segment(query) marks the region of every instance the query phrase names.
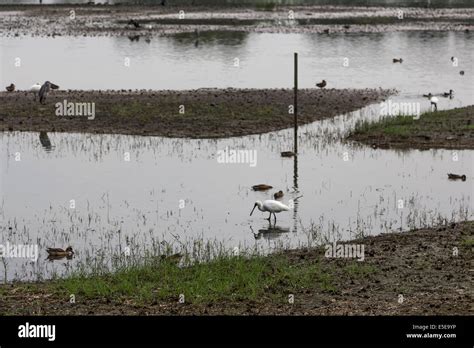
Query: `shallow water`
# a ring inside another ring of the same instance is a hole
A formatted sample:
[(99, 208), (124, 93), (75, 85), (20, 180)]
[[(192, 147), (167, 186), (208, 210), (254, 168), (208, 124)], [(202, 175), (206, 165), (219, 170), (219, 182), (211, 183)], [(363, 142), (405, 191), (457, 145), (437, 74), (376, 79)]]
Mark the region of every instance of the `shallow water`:
[[(65, 89), (192, 89), (205, 87), (268, 88), (293, 87), (293, 52), (299, 52), (300, 88), (312, 87), (323, 79), (328, 80), (328, 88), (367, 87), (397, 88), (407, 97), (419, 96), (426, 92), (439, 93), (454, 89), (456, 97), (453, 101), (442, 100), (441, 107), (453, 107), (472, 101), (474, 86), (470, 77), (474, 72), (474, 41), (471, 33), (418, 32), (358, 34), (271, 34), (218, 32), (202, 34), (196, 48), (194, 34), (154, 38), (148, 44), (143, 37), (137, 42), (132, 42), (127, 38), (89, 37), (70, 37), (40, 38), (36, 37), (0, 38), (2, 71), (0, 84), (5, 86), (14, 81), (18, 89), (26, 89), (36, 82), (53, 81)], [(393, 64), (391, 59), (400, 57), (405, 60), (402, 64)], [(458, 59), (458, 66), (454, 67), (451, 61), (452, 55)], [(15, 67), (15, 58), (21, 58), (21, 67)], [(125, 66), (125, 58), (130, 58), (130, 67)], [(239, 67), (234, 66), (235, 58), (239, 58)], [(460, 70), (466, 71), (464, 77), (459, 74)], [(348, 67), (343, 66), (347, 57)]]
[[(448, 150), (410, 151), (382, 150), (339, 141), (358, 119), (377, 119), (381, 110), (377, 104), (347, 115), (300, 127), (298, 160), (281, 158), (279, 152), (293, 149), (292, 129), (266, 134), (218, 140), (171, 139), (156, 137), (19, 132), (0, 133), (1, 183), (0, 217), (4, 220), (0, 228), (3, 243), (31, 243), (40, 245), (40, 257), (37, 263), (22, 259), (7, 259), (7, 280), (48, 278), (65, 272), (98, 255), (117, 253), (129, 244), (137, 255), (150, 249), (156, 239), (169, 241), (176, 246), (197, 239), (214, 240), (228, 247), (254, 247), (265, 252), (280, 247), (294, 247), (329, 240), (352, 238), (361, 234), (373, 234), (431, 224), (439, 219), (458, 220), (472, 216), (473, 182), (449, 182), (446, 174), (450, 172), (474, 176), (474, 152)], [(38, 80), (50, 79), (65, 88), (194, 88), (206, 86), (223, 87), (291, 87), (292, 51), (300, 51), (300, 87), (309, 87), (323, 77), (334, 87), (373, 87), (396, 88), (402, 93), (391, 100), (420, 102), (424, 110), (430, 105), (419, 94), (455, 89), (454, 99), (441, 98), (440, 109), (472, 104), (473, 86), (468, 77), (472, 70), (473, 41), (465, 33), (394, 33), (375, 35), (285, 35), (247, 34), (229, 39), (214, 39), (195, 48), (193, 42), (168, 38), (153, 39), (151, 45), (113, 38), (0, 39), (4, 62), (16, 56), (26, 57), (18, 71), (3, 65), (3, 81), (15, 80), (22, 89), (34, 78)], [(255, 200), (266, 200), (277, 190), (285, 192), (284, 203), (301, 195), (291, 212), (279, 214), (276, 226), (270, 227), (261, 211), (248, 216)], [(217, 163), (217, 152), (226, 148), (256, 151), (257, 165)], [(72, 245), (78, 254), (72, 261), (45, 261), (45, 248)], [(126, 54), (139, 61), (132, 70), (119, 74), (109, 61), (119, 61)], [(252, 191), (250, 186), (261, 183), (272, 184), (274, 189), (266, 193)], [(350, 68), (343, 68), (341, 58), (350, 51)], [(236, 69), (231, 65), (234, 56), (242, 56), (241, 67)], [(453, 68), (449, 59), (453, 54), (459, 58), (460, 66)], [(391, 63), (392, 56), (406, 59), (402, 65)], [(64, 54), (64, 64), (47, 58)], [(28, 52), (41, 52), (35, 59), (27, 58)], [(70, 199), (75, 199), (76, 209), (69, 209)], [(320, 233), (316, 235), (307, 232), (312, 227)], [(130, 161), (123, 160), (126, 152), (130, 152)], [(464, 77), (456, 72), (461, 69), (467, 71)], [(14, 160), (17, 153), (21, 154), (21, 161)], [(440, 54), (438, 47), (447, 47)]]

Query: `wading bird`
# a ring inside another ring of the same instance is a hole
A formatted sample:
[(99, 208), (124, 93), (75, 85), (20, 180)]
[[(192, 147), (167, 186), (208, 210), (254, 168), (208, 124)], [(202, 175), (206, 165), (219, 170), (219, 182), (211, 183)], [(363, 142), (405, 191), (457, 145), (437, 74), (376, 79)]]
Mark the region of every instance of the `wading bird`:
[(45, 104), (43, 102), (45, 101), (46, 97), (50, 90), (51, 89), (57, 89), (60, 87), (54, 84), (49, 81), (46, 81), (41, 87), (38, 94), (39, 94), (40, 102), (41, 104)]
[(437, 104), (439, 100), (437, 97), (433, 96), (430, 97), (430, 102), (431, 106), (434, 106), (434, 111), (437, 111)]
[(324, 80), (323, 79), (321, 83), (317, 83), (316, 86), (320, 88), (324, 88), (327, 84), (328, 83)]
[(36, 100), (38, 93), (39, 92), (41, 88), (41, 84), (39, 83), (37, 83), (35, 84), (30, 87), (30, 91), (33, 92), (34, 96), (34, 100)]
[(9, 87), (8, 85), (6, 88), (6, 90), (9, 92), (13, 92), (15, 90), (15, 86), (12, 82)]
[(270, 212), (269, 216), (267, 220), (270, 221), (271, 219), (272, 213), (274, 216), (274, 220), (276, 224), (276, 213), (279, 213), (283, 211), (289, 211), (290, 209), (289, 207), (282, 203), (278, 201), (274, 200), (265, 200), (264, 202), (258, 201), (256, 201), (252, 210), (250, 214), (250, 217), (252, 214), (257, 206), (259, 210), (263, 212)]

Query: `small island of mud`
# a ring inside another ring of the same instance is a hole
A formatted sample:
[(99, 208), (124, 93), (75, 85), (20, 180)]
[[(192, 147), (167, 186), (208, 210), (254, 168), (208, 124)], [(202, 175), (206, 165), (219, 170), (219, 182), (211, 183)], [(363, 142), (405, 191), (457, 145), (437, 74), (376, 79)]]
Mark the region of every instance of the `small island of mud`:
[[(293, 89), (200, 89), (183, 91), (54, 91), (49, 94), (44, 105), (35, 100), (32, 92), (20, 91), (0, 93), (0, 131), (30, 131), (95, 133), (201, 138), (216, 138), (266, 133), (292, 127), (294, 117), (290, 112), (290, 107), (293, 103)], [(393, 90), (371, 89), (300, 89), (298, 93), (298, 119), (300, 125), (354, 111), (370, 104), (382, 101), (395, 92)], [(69, 103), (94, 103), (95, 117), (79, 116), (57, 116), (58, 104), (64, 105), (65, 101)]]

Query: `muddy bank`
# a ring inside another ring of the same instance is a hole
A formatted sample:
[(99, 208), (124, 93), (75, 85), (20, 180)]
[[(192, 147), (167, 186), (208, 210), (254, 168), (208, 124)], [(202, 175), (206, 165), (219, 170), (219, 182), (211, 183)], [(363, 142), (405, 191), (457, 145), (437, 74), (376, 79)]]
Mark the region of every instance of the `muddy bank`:
[[(191, 300), (183, 304), (178, 303), (177, 297), (165, 300), (139, 301), (132, 295), (117, 297), (110, 296), (92, 297), (80, 291), (75, 293), (76, 304), (69, 303), (70, 295), (55, 281), (40, 283), (0, 285), (0, 315), (53, 315), (59, 312), (63, 315), (92, 315), (97, 314), (124, 315), (269, 315), (471, 315), (473, 299), (472, 284), (474, 233), (474, 222), (446, 224), (435, 228), (429, 228), (362, 238), (351, 242), (365, 246), (363, 262), (348, 258), (326, 258), (324, 248), (287, 251), (274, 256), (289, 263), (290, 267), (317, 271), (326, 286), (320, 287), (321, 279), (315, 282), (309, 282), (304, 286), (287, 283), (283, 280), (266, 288), (259, 300), (242, 300), (234, 301), (224, 300), (195, 303)], [(270, 266), (265, 271), (266, 277), (272, 277), (276, 270)], [(288, 294), (294, 295), (294, 304), (288, 303)], [(158, 288), (164, 285), (156, 283)]]
[[(78, 132), (176, 137), (207, 138), (238, 136), (263, 133), (293, 127), (293, 115), (289, 113), (289, 105), (293, 104), (293, 90), (289, 89), (200, 89), (190, 91), (54, 91), (48, 95), (45, 106), (36, 101), (32, 93), (20, 91), (0, 93), (0, 131)], [(299, 114), (299, 125), (353, 111), (386, 98), (395, 91), (378, 89), (348, 90), (328, 89), (323, 90), (311, 89), (301, 89), (298, 94)], [(56, 103), (64, 104), (65, 100), (72, 103), (94, 103), (95, 118), (83, 116), (56, 116)]]
[[(61, 5), (41, 6), (0, 5), (0, 36), (20, 36), (24, 35), (45, 36), (132, 36), (141, 35), (146, 36), (169, 35), (185, 32), (222, 30), (252, 32), (324, 33), (379, 32), (415, 30), (450, 31), (464, 31), (468, 33), (474, 29), (474, 9), (439, 9), (403, 8), (403, 19), (399, 19), (399, 8), (365, 7), (303, 6), (284, 7), (280, 6), (258, 8), (254, 7), (159, 6), (128, 5), (114, 6)], [(126, 24), (132, 19), (137, 21), (138, 27)], [(294, 14), (293, 21), (288, 18), (290, 9)], [(184, 16), (180, 20), (178, 11), (184, 11)], [(75, 18), (70, 18), (73, 9)]]
[(412, 149), (412, 148), (424, 150), (432, 148), (463, 149), (474, 149), (474, 106), (468, 106), (466, 107), (436, 112), (428, 112), (421, 115), (419, 121), (410, 116), (404, 116), (385, 119), (379, 122), (371, 124), (367, 123), (359, 124), (353, 132), (346, 139), (358, 141), (373, 147), (405, 149)]

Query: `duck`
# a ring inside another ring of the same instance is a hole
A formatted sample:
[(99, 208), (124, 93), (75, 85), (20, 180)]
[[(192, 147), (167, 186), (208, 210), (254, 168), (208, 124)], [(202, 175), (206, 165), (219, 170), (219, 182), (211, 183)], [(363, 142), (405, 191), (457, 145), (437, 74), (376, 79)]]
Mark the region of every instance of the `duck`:
[(466, 73), (462, 70), (458, 73), (460, 73), (460, 75), (464, 75)]
[(252, 189), (255, 191), (265, 191), (273, 188), (274, 187), (269, 185), (263, 184), (260, 184), (252, 186)]
[(6, 90), (9, 92), (13, 92), (15, 90), (15, 86), (12, 82), (9, 87), (8, 85), (6, 88)]
[(325, 80), (321, 80), (323, 81), (319, 83), (316, 83), (316, 86), (322, 89), (323, 88), (327, 85), (327, 82)]
[(430, 92), (427, 94), (423, 94), (423, 97), (430, 98), (434, 95)]
[(284, 157), (291, 157), (295, 156), (295, 153), (291, 151), (283, 151), (285, 152), (281, 152), (281, 156)]
[(47, 248), (47, 250), (46, 250), (49, 255), (49, 256), (56, 257), (66, 257), (71, 256), (75, 253), (74, 252), (71, 246), (69, 246), (65, 249), (67, 250), (64, 250), (60, 248)]
[(136, 28), (140, 28), (140, 25), (136, 20), (132, 19), (128, 22), (128, 25), (132, 25)]
[(393, 63), (402, 63), (403, 61), (403, 59), (401, 58), (398, 59), (394, 58), (393, 61)]
[(459, 179), (463, 181), (466, 181), (466, 175), (462, 175), (450, 173), (446, 174), (448, 175), (448, 179), (453, 180), (459, 180)]
[(442, 94), (442, 96), (447, 97), (451, 97), (453, 94), (453, 90), (451, 89), (450, 88), (449, 92), (446, 92)]
[(168, 255), (161, 255), (161, 260), (163, 261), (167, 261), (171, 263), (179, 263), (179, 262), (183, 256), (181, 253), (174, 253), (176, 254)]
[(281, 199), (284, 195), (283, 191), (279, 190), (281, 191), (279, 191), (275, 193), (274, 194), (274, 199), (276, 200)]

